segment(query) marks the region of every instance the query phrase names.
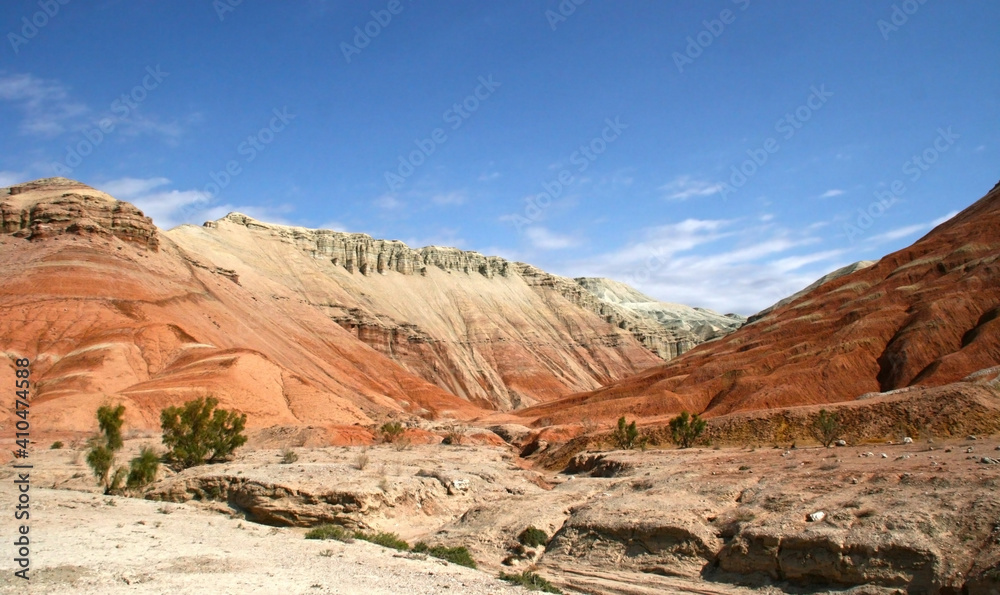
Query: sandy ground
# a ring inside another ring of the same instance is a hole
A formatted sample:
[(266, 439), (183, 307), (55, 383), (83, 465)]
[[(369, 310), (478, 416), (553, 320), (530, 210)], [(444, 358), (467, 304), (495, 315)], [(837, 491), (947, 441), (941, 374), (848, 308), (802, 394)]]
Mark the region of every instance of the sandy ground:
[[(804, 557), (853, 544), (874, 552), (889, 542), (903, 552), (880, 561), (882, 587), (863, 587), (865, 593), (890, 593), (931, 580), (906, 566), (907, 552), (929, 558), (937, 579), (959, 586), (1000, 563), (1000, 464), (983, 463), (982, 458), (1000, 458), (1000, 436), (943, 441), (919, 439), (910, 444), (867, 443), (841, 448), (702, 448), (598, 453), (580, 456), (574, 473), (539, 473), (504, 447), (426, 445), (410, 446), (296, 448), (297, 462), (282, 465), (279, 449), (244, 450), (232, 463), (203, 466), (165, 477), (153, 489), (173, 502), (103, 496), (94, 486), (79, 449), (34, 452), (31, 525), (33, 576), (30, 589), (12, 576), (15, 487), (9, 462), (0, 469), (0, 517), (4, 518), (0, 593), (444, 593), (525, 593), (495, 579), (497, 571), (533, 568), (568, 592), (622, 595), (661, 593), (743, 594), (847, 591), (856, 579), (834, 565), (808, 567), (817, 578), (792, 579), (797, 568), (782, 560), (784, 580), (728, 574), (716, 563), (742, 541), (757, 535), (794, 541), (816, 550)], [(483, 571), (475, 571), (366, 544), (304, 540), (304, 527), (270, 527), (246, 519), (255, 512), (260, 517), (307, 524), (326, 514), (347, 525), (398, 533), (410, 542), (467, 546)], [(546, 547), (517, 555), (517, 535), (531, 524), (552, 537)], [(738, 562), (751, 570), (771, 563), (764, 555)], [(129, 442), (120, 458), (127, 460), (144, 441)], [(822, 522), (809, 522), (806, 516), (824, 510)], [(371, 459), (363, 470), (356, 465), (360, 454)], [(463, 483), (464, 489), (447, 489), (453, 479)]]
[[(402, 554), (368, 543), (305, 540), (303, 529), (265, 527), (185, 504), (172, 504), (44, 488), (32, 488), (31, 551), (32, 568), (30, 586), (13, 576), (13, 544), (4, 546), (0, 593), (150, 594), (181, 593), (281, 593), (390, 595), (399, 593), (432, 595), (437, 593), (504, 594), (525, 593), (485, 573), (413, 555)], [(0, 487), (3, 506), (5, 544), (12, 532), (10, 504), (16, 498), (9, 478)]]

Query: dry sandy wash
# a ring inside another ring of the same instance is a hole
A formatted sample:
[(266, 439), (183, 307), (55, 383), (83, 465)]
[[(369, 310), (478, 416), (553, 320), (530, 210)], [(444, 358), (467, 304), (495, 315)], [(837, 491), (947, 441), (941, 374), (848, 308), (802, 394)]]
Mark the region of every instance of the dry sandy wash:
[[(246, 449), (233, 462), (194, 468), (162, 478), (142, 500), (97, 494), (80, 449), (42, 451), (35, 461), (32, 526), (35, 593), (216, 593), (515, 593), (494, 578), (499, 571), (531, 568), (569, 592), (617, 595), (664, 593), (788, 593), (847, 591), (858, 593), (960, 593), (993, 595), (1000, 586), (1000, 462), (1000, 438), (982, 437), (943, 441), (922, 439), (906, 444), (873, 443), (841, 448), (740, 448), (597, 452), (577, 455), (563, 474), (527, 470), (512, 448), (450, 445), (296, 448), (297, 461), (285, 464), (278, 449)], [(361, 543), (304, 540), (305, 527), (333, 522), (354, 529), (396, 532), (411, 543), (468, 547), (483, 573)], [(517, 537), (530, 525), (546, 531), (548, 543), (537, 547), (520, 547)], [(4, 503), (13, 501), (12, 469), (4, 468), (0, 496)], [(2, 592), (24, 592), (9, 570), (0, 581)], [(125, 448), (128, 456), (146, 441), (133, 439)]]

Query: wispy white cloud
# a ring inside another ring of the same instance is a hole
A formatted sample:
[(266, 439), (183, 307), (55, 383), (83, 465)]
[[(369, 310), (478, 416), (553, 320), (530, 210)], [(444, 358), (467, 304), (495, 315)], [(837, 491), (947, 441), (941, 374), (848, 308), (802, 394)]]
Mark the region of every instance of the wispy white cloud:
[(20, 125), (21, 134), (48, 137), (53, 137), (66, 132), (71, 122), (85, 115), (90, 111), (87, 106), (70, 98), (69, 89), (56, 81), (38, 78), (30, 74), (10, 74), (0, 71), (0, 99), (14, 104), (23, 113), (24, 118)]
[(932, 227), (936, 227), (955, 217), (960, 211), (954, 210), (939, 218), (932, 221), (931, 224)]
[(535, 248), (543, 250), (560, 250), (576, 246), (580, 243), (578, 239), (569, 236), (556, 233), (542, 226), (530, 226), (525, 231), (525, 235)]
[(137, 194), (126, 199), (131, 202), (147, 215), (152, 218), (155, 224), (162, 229), (169, 229), (183, 223), (198, 223), (217, 218), (205, 214), (213, 209), (210, 205), (211, 195), (199, 190), (165, 190), (158, 192)]
[(117, 198), (130, 202), (144, 212), (160, 229), (170, 229), (184, 223), (199, 225), (203, 222), (218, 219), (231, 212), (240, 212), (260, 220), (280, 224), (292, 224), (285, 216), (295, 208), (291, 205), (263, 206), (229, 204), (212, 204), (212, 194), (196, 189), (170, 189), (170, 179), (163, 177), (139, 178), (125, 177), (104, 182), (97, 188)]
[(464, 204), (468, 198), (463, 191), (451, 191), (453, 192), (442, 193), (434, 195), (431, 199), (432, 203), (439, 206), (456, 206)]
[(331, 220), (332, 221), (327, 221), (319, 225), (317, 229), (329, 230), (334, 231), (344, 232), (348, 231), (347, 227), (340, 222)]
[(830, 261), (843, 255), (846, 251), (839, 249), (835, 249), (801, 255), (787, 257), (773, 261), (772, 265), (779, 271), (788, 272), (798, 270), (804, 266), (818, 262)]
[(929, 222), (914, 224), (898, 228), (876, 235), (866, 238), (865, 242), (870, 245), (874, 246), (901, 239), (922, 232), (928, 231), (947, 221), (957, 215), (959, 211), (953, 211), (943, 216), (935, 219)]
[(193, 113), (181, 118), (165, 119), (158, 116), (143, 113), (141, 105), (123, 115), (118, 114), (111, 103), (100, 113), (81, 101), (73, 98), (69, 87), (56, 80), (44, 79), (25, 73), (12, 74), (0, 71), (0, 101), (9, 102), (22, 112), (23, 118), (19, 127), (21, 134), (46, 138), (50, 138), (91, 128), (97, 128), (103, 123), (105, 129), (111, 128), (115, 134), (126, 139), (147, 136), (158, 138), (173, 144), (193, 125), (201, 121), (201, 114)]
[(845, 191), (838, 189), (830, 189), (823, 193), (820, 197), (824, 199), (836, 197), (845, 194)]
[(662, 300), (709, 308), (722, 312), (754, 313), (801, 289), (842, 264), (845, 250), (809, 250), (809, 246), (820, 244), (820, 239), (807, 232), (783, 228), (772, 223), (746, 225), (746, 221), (690, 219), (681, 222), (649, 228), (638, 233), (638, 239), (616, 250), (601, 254), (587, 260), (568, 263), (560, 268), (574, 271), (574, 275), (601, 276), (620, 280)]
[(661, 187), (660, 190), (666, 193), (665, 199), (681, 201), (696, 197), (704, 197), (713, 195), (719, 193), (723, 190), (723, 183), (694, 179), (690, 176), (686, 175), (682, 175)]
[(450, 247), (462, 248), (467, 245), (466, 240), (460, 236), (460, 230), (453, 228), (441, 228), (437, 232), (427, 236), (413, 237), (409, 237), (401, 240), (411, 248), (420, 248), (429, 246)]
[(113, 180), (100, 184), (100, 189), (110, 195), (121, 200), (129, 200), (134, 197), (143, 195), (148, 193), (153, 189), (167, 184), (171, 181), (164, 177), (159, 177), (142, 179), (138, 178), (125, 177)]
[(373, 205), (378, 208), (391, 211), (401, 209), (405, 207), (406, 203), (400, 200), (394, 194), (385, 194), (378, 197), (373, 200)]
[(0, 171), (0, 187), (7, 187), (26, 181), (26, 176), (23, 172), (7, 171)]
[(496, 171), (486, 172), (482, 174), (478, 177), (478, 181), (483, 182), (490, 182), (498, 179), (502, 177), (500, 173)]

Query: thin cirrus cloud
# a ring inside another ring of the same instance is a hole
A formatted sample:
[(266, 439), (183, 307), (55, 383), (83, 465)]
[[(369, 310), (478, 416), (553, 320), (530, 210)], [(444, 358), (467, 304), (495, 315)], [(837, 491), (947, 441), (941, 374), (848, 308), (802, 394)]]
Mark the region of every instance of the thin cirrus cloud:
[(439, 206), (458, 206), (464, 204), (467, 199), (466, 193), (459, 191), (454, 191), (434, 195), (431, 199), (432, 203)]
[(9, 171), (0, 171), (0, 187), (6, 187), (17, 184), (26, 180), (26, 176), (23, 172)]
[(373, 199), (372, 204), (377, 208), (388, 211), (395, 211), (406, 207), (406, 202), (399, 200), (394, 194), (385, 194)]
[(77, 121), (91, 111), (87, 106), (70, 98), (69, 89), (57, 81), (42, 79), (29, 74), (11, 74), (0, 72), (0, 99), (14, 105), (24, 115), (19, 127), (20, 134), (47, 137), (58, 136), (68, 130), (72, 122)]
[(823, 193), (820, 197), (824, 199), (836, 197), (845, 194), (845, 191), (838, 189), (830, 189)]
[(952, 212), (928, 222), (911, 225), (898, 228), (876, 235), (870, 237), (865, 240), (867, 244), (874, 246), (898, 240), (924, 231), (928, 231), (949, 220), (959, 213), (953, 210)]
[(192, 113), (180, 118), (166, 120), (139, 112), (142, 106), (131, 110), (124, 117), (114, 112), (110, 103), (103, 112), (98, 112), (83, 102), (73, 98), (71, 88), (56, 80), (39, 78), (29, 73), (7, 73), (0, 71), (0, 100), (12, 104), (23, 116), (18, 128), (22, 135), (44, 138), (53, 138), (97, 126), (98, 122), (108, 120), (114, 125), (115, 134), (129, 138), (148, 136), (158, 138), (173, 145), (193, 125), (203, 120), (200, 113)]
[(532, 226), (525, 229), (525, 235), (534, 247), (540, 250), (562, 250), (576, 246), (580, 243), (578, 239), (569, 236), (556, 233), (542, 226)]
[(201, 190), (192, 189), (182, 190), (169, 188), (170, 180), (164, 177), (140, 178), (125, 177), (104, 182), (99, 186), (106, 192), (117, 199), (131, 202), (147, 216), (151, 217), (155, 225), (161, 229), (169, 229), (185, 223), (198, 224), (207, 221), (219, 219), (232, 212), (240, 212), (259, 220), (280, 224), (291, 224), (285, 216), (294, 208), (290, 205), (267, 206), (251, 205), (213, 204), (211, 195)]
[(683, 175), (660, 187), (660, 190), (664, 192), (666, 199), (676, 201), (683, 201), (692, 198), (711, 196), (720, 193), (723, 189), (723, 184), (716, 182), (695, 179), (687, 175)]
[(640, 239), (608, 253), (596, 255), (585, 262), (567, 262), (563, 268), (580, 272), (584, 275), (615, 278), (663, 300), (710, 308), (725, 313), (752, 314), (801, 289), (839, 265), (845, 250), (808, 250), (822, 240), (806, 232), (798, 232), (773, 225), (747, 225), (741, 220), (689, 219), (678, 223), (647, 228), (638, 234)]

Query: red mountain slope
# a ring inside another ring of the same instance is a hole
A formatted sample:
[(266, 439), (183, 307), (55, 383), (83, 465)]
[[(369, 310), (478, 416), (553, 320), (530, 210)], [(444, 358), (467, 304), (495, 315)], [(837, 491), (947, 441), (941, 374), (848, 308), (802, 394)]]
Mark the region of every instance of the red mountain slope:
[[(48, 179), (13, 187), (0, 201), (3, 233), (0, 240), (0, 348), (6, 356), (1, 364), (13, 368), (15, 358), (26, 357), (32, 361), (32, 424), (36, 432), (82, 431), (95, 427), (94, 410), (106, 400), (125, 403), (129, 428), (156, 428), (160, 408), (211, 393), (225, 406), (248, 413), (248, 426), (353, 424), (395, 411), (466, 418), (482, 413), (477, 407), (410, 373), (365, 344), (286, 288), (271, 286), (266, 297), (248, 291), (233, 271), (224, 270), (177, 246), (134, 207), (79, 183), (63, 179)], [(14, 400), (0, 405), (8, 411)]]
[(621, 414), (652, 419), (686, 410), (717, 416), (737, 411), (850, 401), (865, 393), (886, 391), (913, 386), (935, 386), (957, 381), (976, 371), (1000, 364), (1000, 185), (983, 198), (906, 249), (887, 256), (874, 265), (830, 282), (776, 309), (724, 339), (702, 345), (678, 359), (599, 389), (519, 411), (518, 416), (549, 419), (553, 423), (570, 423), (586, 417), (596, 420), (617, 419)]

